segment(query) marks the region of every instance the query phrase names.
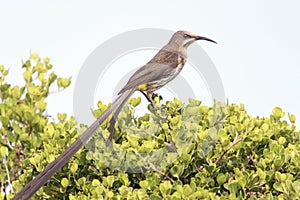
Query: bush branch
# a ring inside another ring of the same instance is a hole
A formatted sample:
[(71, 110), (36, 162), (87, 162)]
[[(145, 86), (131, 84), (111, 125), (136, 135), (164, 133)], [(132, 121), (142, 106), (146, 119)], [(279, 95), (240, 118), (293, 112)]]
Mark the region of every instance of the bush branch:
[(234, 141), (231, 145), (230, 147), (223, 151), (223, 152), (219, 158), (215, 161), (215, 164), (219, 163), (223, 158), (226, 153), (230, 150), (237, 144), (243, 140), (241, 139)]

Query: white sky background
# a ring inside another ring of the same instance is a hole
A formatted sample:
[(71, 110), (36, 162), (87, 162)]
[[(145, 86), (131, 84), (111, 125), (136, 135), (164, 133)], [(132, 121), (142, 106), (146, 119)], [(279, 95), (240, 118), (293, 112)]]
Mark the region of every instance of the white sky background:
[[(54, 67), (54, 71), (64, 77), (72, 76), (72, 86), (65, 91), (54, 94), (48, 99), (48, 113), (55, 116), (57, 112), (73, 114), (73, 91), (76, 79), (81, 66), (90, 53), (103, 42), (110, 38), (123, 32), (141, 28), (159, 28), (173, 30), (188, 30), (194, 33), (217, 40), (218, 46), (207, 42), (198, 42), (212, 59), (218, 70), (224, 85), (226, 97), (233, 103), (244, 103), (249, 114), (256, 116), (269, 116), (273, 107), (280, 106), (284, 111), (296, 114), (298, 127), (300, 119), (299, 91), (300, 79), (300, 11), (300, 2), (296, 0), (279, 1), (273, 0), (251, 0), (246, 1), (230, 0), (222, 1), (212, 0), (208, 1), (192, 0), (181, 1), (177, 0), (161, 1), (157, 0), (145, 1), (132, 0), (124, 1), (60, 1), (56, 0), (48, 1), (0, 1), (0, 63), (10, 69), (9, 81), (16, 84), (22, 84), (21, 60), (26, 60), (31, 52), (35, 51), (39, 53), (41, 57), (50, 57)], [(131, 56), (120, 61), (123, 67), (145, 63), (152, 57), (142, 56), (140, 52), (137, 56)], [(107, 103), (111, 101), (113, 89), (108, 81), (105, 85), (106, 96), (99, 95), (99, 99)], [(110, 74), (112, 79), (106, 78), (113, 81), (115, 77)], [(205, 91), (202, 98), (207, 98)], [(204, 99), (204, 103), (209, 102)]]

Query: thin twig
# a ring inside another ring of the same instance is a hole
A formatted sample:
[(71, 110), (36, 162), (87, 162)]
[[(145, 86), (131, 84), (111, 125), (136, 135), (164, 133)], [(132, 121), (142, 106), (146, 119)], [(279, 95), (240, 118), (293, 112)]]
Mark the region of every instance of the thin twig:
[(154, 171), (162, 175), (168, 179), (173, 183), (176, 182), (174, 180), (165, 173), (156, 168), (152, 163), (149, 163), (149, 167)]
[(148, 159), (142, 157), (139, 153), (135, 152), (137, 156), (138, 156), (146, 162), (149, 168), (150, 168), (154, 171), (160, 174), (168, 179), (173, 183), (175, 182), (174, 180), (165, 173), (158, 169), (151, 163), (150, 163)]
[(5, 155), (4, 161), (5, 169), (6, 169), (7, 177), (8, 180), (7, 180), (11, 189), (11, 192), (14, 193), (10, 178), (9, 171), (7, 165), (7, 160)]
[[(167, 146), (172, 148), (173, 147), (174, 147), (174, 143), (169, 143), (165, 141), (164, 140), (164, 144)], [(153, 134), (151, 134), (151, 136), (158, 140), (162, 139), (157, 136)], [(175, 148), (173, 148), (173, 149), (174, 149)], [(176, 152), (176, 149), (175, 150)]]
[(248, 156), (251, 161), (252, 161), (253, 165), (256, 165), (256, 161), (254, 159), (252, 155), (250, 155)]
[(223, 152), (219, 158), (215, 161), (215, 165), (216, 164), (221, 161), (225, 154), (230, 150), (238, 143), (242, 141), (242, 139), (240, 139), (238, 140), (233, 142), (231, 146), (225, 150)]
[(9, 139), (7, 138), (9, 137), (6, 137), (7, 143), (6, 142), (7, 148), (8, 146), (10, 150), (13, 150), (14, 148), (10, 143)]
[(66, 88), (60, 89), (59, 87), (59, 89), (54, 91), (50, 91), (49, 94), (53, 94), (61, 92)]

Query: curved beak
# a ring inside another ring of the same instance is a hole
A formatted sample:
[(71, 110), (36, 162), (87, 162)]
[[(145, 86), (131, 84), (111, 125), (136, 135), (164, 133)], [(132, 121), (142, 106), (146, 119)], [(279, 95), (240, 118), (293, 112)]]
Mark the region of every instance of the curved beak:
[(195, 39), (198, 40), (204, 40), (212, 42), (217, 44), (218, 43), (213, 40), (206, 37), (200, 36), (196, 36)]

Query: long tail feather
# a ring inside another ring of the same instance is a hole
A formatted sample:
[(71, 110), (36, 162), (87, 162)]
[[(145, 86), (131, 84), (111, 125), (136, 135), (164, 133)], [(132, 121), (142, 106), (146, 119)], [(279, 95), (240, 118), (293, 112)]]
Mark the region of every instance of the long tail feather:
[(109, 123), (110, 123), (110, 125), (109, 129), (110, 133), (109, 137), (106, 142), (106, 145), (107, 147), (111, 145), (114, 134), (114, 126), (118, 117), (118, 116), (122, 109), (124, 104), (126, 103), (126, 100), (122, 102), (122, 103), (117, 109), (114, 113)]
[(75, 154), (88, 140), (96, 131), (101, 124), (110, 116), (115, 109), (120, 110), (124, 104), (132, 94), (135, 90), (127, 90), (118, 97), (111, 105), (93, 124), (89, 126), (87, 130), (73, 143), (58, 157), (54, 161), (47, 165), (45, 169), (41, 172), (32, 180), (26, 185), (25, 185), (23, 189), (14, 196), (13, 200), (27, 200), (52, 177), (55, 173), (67, 163), (71, 157), (75, 155)]
[(118, 107), (114, 113), (109, 123), (110, 123), (110, 125), (109, 129), (110, 133), (109, 137), (106, 142), (106, 145), (107, 147), (111, 145), (114, 133), (114, 126), (116, 122), (116, 120), (124, 105), (135, 90), (130, 90), (125, 92), (128, 92), (128, 94), (124, 94), (121, 96), (125, 96), (124, 97), (120, 103)]
[[(127, 100), (127, 99), (124, 101), (123, 101), (114, 113), (111, 119), (110, 120), (110, 125), (109, 129), (110, 133), (108, 140), (106, 141), (106, 145), (107, 147), (111, 145), (114, 134), (114, 127), (116, 123), (116, 121), (118, 117), (118, 116)], [(153, 107), (153, 108), (157, 109), (157, 107), (151, 98), (147, 96), (147, 94), (142, 91), (140, 91), (147, 99), (151, 104)]]

